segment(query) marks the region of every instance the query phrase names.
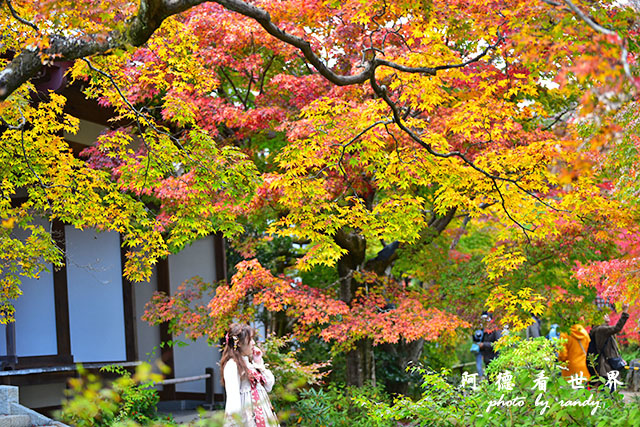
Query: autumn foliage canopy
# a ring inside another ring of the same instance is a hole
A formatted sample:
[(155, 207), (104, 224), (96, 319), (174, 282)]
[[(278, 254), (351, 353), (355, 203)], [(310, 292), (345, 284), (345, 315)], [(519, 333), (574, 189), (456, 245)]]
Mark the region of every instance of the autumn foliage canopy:
[[(614, 2), (493, 0), (255, 1), (81, 0), (15, 1), (1, 4), (3, 40), (0, 63), (1, 168), (0, 299), (7, 320), (12, 315), (9, 301), (19, 295), (19, 275), (36, 276), (46, 263), (61, 264), (63, 257), (47, 229), (32, 224), (35, 217), (121, 233), (127, 252), (124, 274), (136, 282), (148, 279), (157, 260), (210, 233), (222, 232), (242, 258), (230, 283), (211, 287), (194, 279), (172, 296), (156, 295), (146, 319), (153, 322), (171, 321), (174, 333), (219, 338), (231, 319), (251, 320), (257, 311), (281, 312), (295, 320), (295, 333), (302, 341), (316, 335), (341, 349), (367, 338), (375, 344), (444, 339), (460, 327), (468, 327), (485, 304), (515, 329), (526, 326), (530, 316), (564, 309), (593, 319), (595, 293), (616, 302), (638, 298), (638, 195), (637, 12)], [(62, 134), (78, 132), (78, 120), (65, 112), (65, 98), (52, 91), (38, 96), (32, 78), (40, 69), (65, 61), (67, 79), (82, 89), (86, 96), (114, 110), (113, 126), (79, 156), (73, 156)], [(288, 239), (298, 252), (282, 271), (270, 271), (255, 258), (259, 248), (275, 238)], [(336, 281), (302, 283), (298, 276), (324, 268), (337, 268)], [(15, 234), (25, 229), (31, 237), (26, 246)]]

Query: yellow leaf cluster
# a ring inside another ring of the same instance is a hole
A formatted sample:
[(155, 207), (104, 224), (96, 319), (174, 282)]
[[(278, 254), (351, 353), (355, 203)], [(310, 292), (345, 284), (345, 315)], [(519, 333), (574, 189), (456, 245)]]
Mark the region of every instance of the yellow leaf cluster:
[(541, 316), (546, 308), (546, 303), (545, 298), (528, 287), (524, 287), (518, 290), (514, 293), (508, 288), (509, 284), (496, 286), (491, 292), (485, 304), (489, 310), (500, 315), (502, 325), (508, 325), (510, 329), (516, 331), (524, 329), (533, 321), (531, 315)]

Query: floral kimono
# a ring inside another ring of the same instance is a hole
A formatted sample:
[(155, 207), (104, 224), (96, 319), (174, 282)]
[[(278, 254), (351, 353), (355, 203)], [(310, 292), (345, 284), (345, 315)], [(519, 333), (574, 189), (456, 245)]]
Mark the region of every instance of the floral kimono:
[(225, 409), (225, 427), (270, 427), (279, 425), (273, 410), (267, 393), (271, 390), (275, 381), (272, 373), (262, 365), (258, 366), (249, 361), (247, 356), (242, 357), (249, 371), (249, 378), (240, 378), (237, 365), (233, 359), (228, 360), (224, 367), (224, 378), (227, 399)]

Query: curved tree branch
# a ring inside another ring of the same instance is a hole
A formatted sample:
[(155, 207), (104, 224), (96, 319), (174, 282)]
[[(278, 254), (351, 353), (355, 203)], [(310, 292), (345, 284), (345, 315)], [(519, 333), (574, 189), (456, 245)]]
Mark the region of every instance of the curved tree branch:
[[(616, 36), (621, 41), (620, 46), (621, 52), (620, 59), (625, 75), (630, 82), (634, 82), (634, 79), (631, 73), (630, 66), (628, 60), (628, 50), (627, 48), (628, 40), (624, 38), (614, 30), (607, 28), (599, 24), (590, 16), (578, 7), (570, 0), (562, 0), (568, 10), (595, 31), (605, 35)], [(562, 6), (562, 4), (551, 0), (542, 0), (543, 2), (556, 7)]]
[[(18, 14), (13, 7), (10, 0), (5, 0), (5, 1), (10, 12), (13, 17), (20, 22), (25, 25), (29, 26), (35, 30), (36, 32), (40, 32), (37, 26), (31, 22), (25, 19), (18, 15)], [(2, 1), (0, 0), (0, 4)]]
[(111, 49), (129, 45), (142, 46), (158, 28), (167, 17), (177, 14), (206, 1), (204, 0), (141, 0), (138, 14), (129, 20), (128, 24), (123, 32), (116, 30), (109, 32), (106, 37), (91, 39), (93, 38), (66, 37), (59, 35), (51, 35), (49, 41), (49, 47), (41, 51), (33, 49), (26, 49), (16, 55), (13, 59), (0, 73), (0, 101), (4, 100), (23, 84), (35, 76), (43, 66), (42, 57), (53, 56), (62, 60), (74, 60), (104, 53)]
[(493, 46), (488, 48), (478, 56), (460, 64), (442, 65), (435, 67), (409, 67), (375, 57), (365, 63), (364, 70), (357, 74), (349, 75), (338, 74), (331, 70), (313, 50), (308, 41), (286, 32), (273, 23), (268, 12), (258, 7), (241, 0), (141, 0), (138, 14), (127, 22), (126, 28), (123, 32), (114, 30), (99, 40), (74, 38), (55, 35), (51, 36), (49, 48), (43, 51), (25, 50), (16, 55), (4, 70), (0, 71), (0, 101), (5, 99), (21, 85), (33, 77), (43, 66), (41, 56), (53, 55), (63, 60), (73, 60), (107, 52), (108, 50), (129, 45), (142, 46), (160, 26), (164, 19), (208, 1), (217, 3), (229, 10), (255, 20), (259, 24), (272, 36), (300, 50), (308, 62), (326, 79), (339, 86), (344, 86), (364, 83), (374, 75), (377, 67), (386, 66), (405, 72), (433, 75), (440, 70), (463, 67), (482, 58)]
[(568, 0), (564, 0), (565, 5), (578, 17), (582, 20), (589, 26), (596, 31), (606, 35), (616, 35), (618, 34), (614, 31), (606, 28), (598, 24), (586, 14), (575, 5), (572, 1)]
[[(342, 75), (332, 71), (313, 50), (308, 41), (286, 32), (273, 23), (269, 13), (263, 9), (242, 0), (141, 0), (138, 14), (128, 21), (124, 31), (115, 30), (100, 39), (66, 37), (55, 35), (51, 36), (49, 48), (41, 51), (27, 49), (17, 54), (4, 70), (0, 71), (0, 101), (4, 100), (21, 85), (33, 77), (43, 66), (41, 57), (49, 55), (65, 60), (73, 60), (107, 52), (108, 50), (129, 45), (142, 46), (160, 26), (164, 19), (206, 2), (214, 2), (231, 11), (253, 19), (274, 37), (300, 50), (308, 62), (326, 79), (339, 86), (344, 86), (364, 83), (374, 75), (377, 67), (386, 66), (404, 72), (434, 75), (440, 70), (464, 67), (481, 59), (497, 45), (490, 45), (476, 57), (458, 64), (444, 65), (429, 67), (409, 67), (379, 58), (375, 56), (364, 64), (364, 68), (360, 73), (351, 75)], [(586, 15), (569, 0), (564, 0), (565, 5), (576, 15), (595, 30), (604, 34), (618, 34), (599, 25)], [(17, 16), (8, 0), (7, 4), (16, 19), (37, 29), (36, 25)], [(622, 63), (628, 76), (628, 63), (626, 59), (626, 50), (623, 45)], [(547, 0), (550, 5), (559, 6), (557, 2)]]
[[(41, 56), (52, 55), (65, 60), (73, 60), (107, 52), (111, 49), (128, 45), (139, 46), (146, 42), (166, 18), (207, 1), (208, 0), (141, 0), (138, 14), (128, 21), (126, 28), (123, 32), (113, 31), (103, 38), (89, 39), (72, 38), (55, 35), (51, 37), (49, 48), (41, 52), (36, 50), (25, 50), (17, 55), (0, 74), (0, 101), (5, 99), (22, 84), (34, 76), (43, 66)], [(440, 70), (464, 67), (483, 58), (503, 41), (503, 37), (500, 33), (496, 42), (488, 46), (479, 55), (458, 64), (448, 64), (431, 67), (410, 67), (376, 57), (374, 52), (372, 58), (365, 63), (364, 70), (357, 74), (349, 75), (340, 75), (331, 70), (313, 50), (308, 41), (286, 32), (273, 23), (268, 12), (242, 0), (210, 0), (231, 11), (253, 19), (274, 37), (297, 48), (311, 65), (326, 79), (339, 86), (359, 84), (369, 81), (373, 91), (387, 103), (393, 113), (393, 122), (412, 139), (427, 150), (431, 155), (442, 158), (458, 157), (465, 163), (491, 180), (509, 182), (517, 185), (520, 190), (544, 203), (538, 196), (520, 186), (516, 180), (503, 176), (493, 174), (481, 168), (459, 151), (444, 153), (438, 152), (404, 124), (403, 111), (392, 101), (385, 86), (380, 86), (375, 79), (375, 72), (378, 67), (385, 66), (402, 72), (434, 75)], [(566, 5), (572, 7), (570, 0), (565, 0)], [(602, 32), (603, 28), (595, 28)]]

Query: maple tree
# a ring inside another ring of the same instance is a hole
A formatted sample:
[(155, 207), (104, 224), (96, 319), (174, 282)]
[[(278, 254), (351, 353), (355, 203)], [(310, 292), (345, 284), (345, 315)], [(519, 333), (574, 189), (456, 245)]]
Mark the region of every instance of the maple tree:
[[(614, 199), (619, 201), (632, 218), (625, 226), (610, 230), (604, 227), (600, 234), (606, 229), (609, 233), (606, 237), (615, 250), (595, 262), (576, 263), (574, 270), (575, 277), (582, 286), (596, 289), (598, 294), (608, 301), (615, 303), (634, 300), (633, 296), (637, 295), (639, 283), (638, 266), (639, 261), (638, 242), (640, 236), (638, 210), (638, 206), (634, 196), (638, 188), (637, 173), (638, 163), (637, 158), (638, 140), (638, 108), (636, 102), (632, 100), (621, 108), (614, 118), (614, 122), (623, 127), (622, 135), (608, 143), (604, 148), (593, 153), (593, 160), (596, 164), (602, 178), (604, 188)], [(638, 325), (640, 318), (639, 306), (631, 304), (630, 311), (630, 328), (626, 328), (621, 335), (638, 340), (640, 336)], [(614, 315), (612, 320), (617, 320), (618, 315)]]
[[(348, 381), (359, 385), (371, 375), (371, 345), (399, 342), (413, 352), (426, 340), (444, 336), (470, 319), (470, 314), (453, 308), (450, 300), (466, 292), (440, 283), (408, 286), (402, 278), (428, 276), (430, 265), (419, 258), (439, 240), (451, 248), (445, 256), (459, 266), (469, 254), (455, 251), (457, 235), (442, 234), (480, 220), (492, 223), (494, 250), (482, 255), (488, 272), (480, 278), (486, 285), (504, 282), (531, 259), (531, 249), (560, 240), (558, 236), (587, 235), (602, 226), (594, 241), (605, 241), (634, 225), (633, 213), (600, 187), (592, 171), (593, 159), (582, 153), (578, 111), (602, 117), (609, 105), (598, 101), (612, 93), (624, 103), (635, 85), (635, 13), (626, 7), (567, 1), (370, 1), (256, 1), (81, 1), (4, 2), (1, 16), (5, 38), (0, 75), (0, 114), (4, 122), (2, 192), (3, 302), (10, 315), (9, 299), (19, 295), (19, 274), (36, 275), (43, 265), (38, 256), (57, 265), (63, 260), (49, 232), (31, 223), (35, 214), (74, 225), (119, 231), (130, 250), (124, 273), (134, 280), (147, 278), (155, 261), (201, 236), (220, 230), (230, 237), (242, 231), (242, 221), (254, 224), (267, 234), (292, 238), (304, 247), (291, 275), (322, 265), (336, 266), (339, 280), (324, 291), (273, 275), (252, 260), (241, 264), (230, 286), (220, 285), (210, 307), (190, 307), (193, 295), (185, 288), (172, 298), (160, 297), (150, 321), (174, 320), (175, 332), (216, 337), (231, 318), (251, 316), (254, 303), (296, 318), (300, 338), (316, 333), (348, 351)], [(31, 104), (31, 77), (50, 62), (72, 61), (69, 78), (86, 81), (86, 95), (115, 110), (117, 123), (131, 123), (103, 134), (82, 160), (72, 156), (59, 131), (76, 131), (78, 121), (63, 112), (64, 99), (53, 92), (46, 103)], [(496, 298), (489, 304), (517, 326), (525, 325), (522, 312), (539, 312), (539, 294), (514, 287), (519, 298)], [(589, 140), (595, 150), (605, 144), (615, 127), (604, 128)], [(19, 187), (28, 189), (28, 200), (16, 207), (9, 202)], [(12, 233), (16, 227), (31, 231), (31, 242), (25, 246)], [(634, 287), (614, 287), (629, 296)]]

